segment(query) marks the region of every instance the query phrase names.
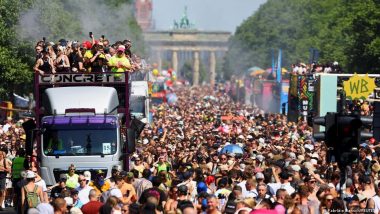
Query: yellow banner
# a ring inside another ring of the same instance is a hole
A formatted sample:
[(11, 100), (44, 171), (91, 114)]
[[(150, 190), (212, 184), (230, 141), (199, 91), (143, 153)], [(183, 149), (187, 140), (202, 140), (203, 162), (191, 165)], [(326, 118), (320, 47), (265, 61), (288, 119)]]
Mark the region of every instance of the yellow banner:
[(359, 99), (367, 99), (369, 95), (373, 92), (376, 86), (375, 85), (375, 80), (374, 78), (370, 78), (367, 73), (365, 76), (360, 76), (355, 73), (348, 81), (344, 81), (343, 86), (344, 86), (344, 90), (346, 94), (347, 98), (352, 99), (350, 100)]

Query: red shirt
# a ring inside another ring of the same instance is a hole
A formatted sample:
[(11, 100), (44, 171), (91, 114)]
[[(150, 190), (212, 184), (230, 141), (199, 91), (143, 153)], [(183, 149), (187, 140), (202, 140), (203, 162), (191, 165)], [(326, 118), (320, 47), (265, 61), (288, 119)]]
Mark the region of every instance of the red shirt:
[(99, 212), (100, 207), (104, 204), (98, 201), (91, 201), (86, 204), (82, 206), (81, 211), (82, 209), (83, 214), (98, 214)]

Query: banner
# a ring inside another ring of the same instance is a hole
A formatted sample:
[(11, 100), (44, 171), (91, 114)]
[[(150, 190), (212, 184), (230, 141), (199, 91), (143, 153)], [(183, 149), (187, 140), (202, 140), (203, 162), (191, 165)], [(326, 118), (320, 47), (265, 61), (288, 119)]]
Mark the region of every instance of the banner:
[(125, 82), (125, 73), (107, 73), (103, 74), (91, 73), (74, 73), (72, 74), (64, 74), (44, 75), (40, 75), (39, 78), (39, 83), (42, 84), (60, 84), (81, 83), (121, 83)]

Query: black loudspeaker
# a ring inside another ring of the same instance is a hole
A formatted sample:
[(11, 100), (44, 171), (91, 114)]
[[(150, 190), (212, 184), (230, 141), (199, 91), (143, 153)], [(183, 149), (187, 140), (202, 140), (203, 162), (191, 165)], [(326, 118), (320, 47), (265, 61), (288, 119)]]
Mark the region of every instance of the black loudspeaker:
[(374, 102), (374, 108), (373, 125), (373, 136), (376, 140), (378, 143), (380, 140), (380, 102)]
[(138, 138), (143, 130), (144, 130), (146, 124), (135, 118), (133, 120), (132, 118), (131, 126), (130, 128), (135, 130), (136, 132), (136, 138)]
[(134, 152), (135, 152), (136, 148), (135, 144), (136, 138), (136, 131), (134, 129), (130, 128), (128, 129), (127, 130), (127, 152), (130, 154)]
[(25, 140), (25, 150), (27, 155), (32, 156), (33, 152), (33, 143), (34, 139), (33, 138), (35, 128), (36, 130), (36, 125), (34, 120), (30, 119), (22, 124), (22, 126), (25, 132), (26, 137)]

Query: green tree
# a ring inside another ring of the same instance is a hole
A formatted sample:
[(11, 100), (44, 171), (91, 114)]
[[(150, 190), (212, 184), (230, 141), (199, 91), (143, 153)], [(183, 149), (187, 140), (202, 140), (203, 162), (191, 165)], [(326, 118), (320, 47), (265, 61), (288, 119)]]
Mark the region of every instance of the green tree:
[(8, 92), (16, 91), (23, 88), (24, 83), (30, 83), (32, 78), (29, 68), (30, 58), (31, 49), (29, 46), (25, 46), (26, 43), (18, 39), (15, 27), (18, 22), (18, 18), (23, 10), (29, 7), (31, 3), (29, 0), (25, 1), (2, 0), (0, 3), (0, 75), (0, 99), (10, 99), (10, 93)]
[(380, 2), (376, 0), (357, 1), (353, 0), (269, 0), (250, 17), (239, 26), (230, 41), (230, 46), (224, 66), (225, 78), (235, 74), (242, 74), (248, 67), (257, 66), (265, 68), (271, 66), (271, 50), (283, 49), (283, 65), (288, 68), (292, 63), (309, 61), (309, 48), (317, 48), (320, 52), (319, 62), (324, 63), (338, 61), (347, 72), (378, 72), (380, 68), (380, 40), (379, 36), (380, 22)]
[(199, 70), (199, 83), (201, 84), (205, 82), (209, 82), (210, 76), (207, 70), (206, 69), (205, 65), (200, 61)]
[(193, 71), (192, 62), (190, 61), (186, 61), (183, 65), (181, 69), (180, 70), (182, 74), (184, 79), (188, 80), (190, 83), (191, 85), (193, 82)]
[[(65, 6), (62, 0), (39, 0), (38, 1), (34, 1), (29, 10), (25, 11), (24, 20), (24, 21), (28, 22), (22, 25), (23, 29), (20, 33), (23, 33), (25, 39), (30, 40), (36, 39), (36, 35), (41, 36), (37, 39), (42, 39), (42, 37), (46, 37), (49, 41), (53, 41), (55, 42), (62, 38), (69, 39), (73, 39), (77, 38), (81, 33), (81, 24), (75, 18), (70, 11), (65, 10)], [(26, 26), (29, 24), (34, 26)], [(26, 19), (31, 19), (29, 20), (25, 20)]]
[(56, 42), (62, 38), (81, 41), (88, 38), (88, 31), (93, 31), (97, 33), (98, 38), (104, 33), (113, 42), (117, 40), (131, 39), (133, 43), (133, 51), (142, 56), (145, 52), (145, 45), (143, 39), (142, 32), (133, 15), (133, 0), (112, 0), (108, 1), (94, 0), (37, 0), (0, 0), (0, 99), (9, 99), (11, 92), (16, 92), (22, 94), (32, 91), (32, 79), (33, 75), (32, 68), (34, 64), (34, 46), (35, 42), (45, 37), (50, 41)]

